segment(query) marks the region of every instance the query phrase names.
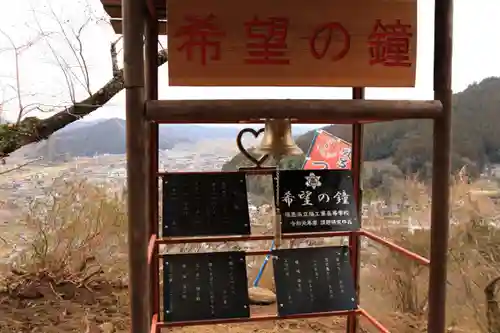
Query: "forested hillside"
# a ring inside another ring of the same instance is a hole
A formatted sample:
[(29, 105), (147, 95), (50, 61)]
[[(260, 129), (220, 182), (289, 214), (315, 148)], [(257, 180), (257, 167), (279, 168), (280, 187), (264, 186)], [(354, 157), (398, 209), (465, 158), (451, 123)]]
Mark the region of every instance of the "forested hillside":
[[(500, 78), (487, 78), (479, 83), (472, 84), (464, 91), (454, 95), (453, 106), (453, 144), (452, 167), (454, 172), (466, 164), (471, 172), (479, 172), (490, 164), (500, 163)], [(368, 161), (374, 161), (391, 158), (394, 164), (405, 174), (412, 174), (417, 172), (424, 177), (428, 176), (432, 160), (432, 122), (420, 120), (408, 120), (365, 125), (364, 144), (364, 158)], [(351, 141), (351, 125), (346, 125), (327, 126), (323, 129), (347, 141)], [(313, 132), (309, 132), (295, 139), (303, 150), (307, 151), (313, 136)], [(241, 156), (237, 156), (226, 165), (225, 169), (232, 169), (241, 164)]]

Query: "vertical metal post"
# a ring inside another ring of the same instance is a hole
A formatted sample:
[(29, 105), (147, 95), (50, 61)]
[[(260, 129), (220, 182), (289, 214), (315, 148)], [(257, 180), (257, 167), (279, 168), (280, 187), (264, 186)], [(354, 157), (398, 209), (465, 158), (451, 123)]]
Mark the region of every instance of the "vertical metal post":
[[(149, 235), (158, 235), (158, 215), (159, 211), (158, 204), (158, 182), (157, 175), (159, 166), (158, 161), (158, 123), (148, 123), (149, 139), (147, 150), (150, 153), (148, 178), (149, 198)], [(145, 32), (145, 64), (146, 70), (145, 74), (146, 88), (146, 100), (158, 100), (158, 63), (157, 59), (158, 47), (158, 19), (149, 15), (146, 21)], [(151, 315), (159, 313), (159, 274), (158, 247), (155, 247), (153, 258), (150, 268)]]
[(149, 298), (144, 296), (149, 294), (148, 285), (144, 282), (149, 280), (149, 274), (147, 262), (148, 234), (148, 225), (143, 222), (148, 220), (147, 207), (147, 165), (146, 160), (147, 156), (145, 147), (146, 141), (146, 122), (144, 118), (144, 66), (143, 39), (145, 12), (146, 7), (144, 0), (123, 0), (122, 5), (124, 48), (124, 76), (126, 95), (126, 131), (127, 153), (128, 226), (129, 260), (129, 285), (131, 313), (131, 333), (145, 333), (149, 331)]
[(450, 172), (451, 140), (452, 92), (451, 88), (452, 66), (453, 0), (435, 0), (435, 8), (434, 61), (434, 98), (441, 101), (443, 105), (443, 116), (434, 121), (433, 146), (432, 200), (431, 219), (431, 237), (429, 291), (428, 301), (429, 305), (428, 328), (428, 333), (443, 333), (446, 329), (446, 297), (447, 257), (449, 228)]
[[(357, 213), (361, 225), (362, 211), (362, 181), (361, 177), (362, 173), (363, 139), (363, 125), (358, 123), (352, 124), (352, 151), (351, 166), (352, 170)], [(360, 258), (359, 254), (360, 250), (360, 239), (358, 234), (351, 234), (349, 237), (350, 259), (353, 272), (353, 278), (355, 286), (357, 302), (359, 303)], [(355, 333), (358, 331), (359, 321), (356, 314), (350, 314), (347, 319), (347, 333)], [(365, 99), (365, 92), (364, 88), (357, 87), (359, 88), (353, 88), (352, 95), (353, 99)]]

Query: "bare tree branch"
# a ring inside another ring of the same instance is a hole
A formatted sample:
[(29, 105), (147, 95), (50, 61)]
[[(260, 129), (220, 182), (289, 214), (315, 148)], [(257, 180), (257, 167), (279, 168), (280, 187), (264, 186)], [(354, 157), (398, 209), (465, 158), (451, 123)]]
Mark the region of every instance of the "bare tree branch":
[(86, 21), (75, 31), (74, 29), (70, 28), (71, 33), (79, 46), (75, 47), (68, 36), (67, 30), (68, 28), (63, 24), (61, 20), (56, 14), (53, 9), (50, 3), (48, 6), (50, 9), (51, 14), (59, 27), (61, 33), (65, 41), (69, 47), (77, 63), (83, 77), (83, 83), (80, 78), (72, 72), (75, 78), (84, 88), (89, 95), (92, 95), (90, 84), (90, 77), (87, 63), (83, 54), (83, 44), (81, 39), (81, 35), (83, 31), (88, 25), (91, 21), (91, 17), (88, 15)]
[[(25, 107), (23, 101), (23, 97), (25, 96), (22, 92), (21, 88), (20, 63), (20, 58), (23, 52), (30, 48), (42, 39), (46, 37), (51, 34), (41, 33), (35, 38), (22, 45), (17, 45), (11, 37), (4, 31), (0, 29), (0, 34), (4, 36), (8, 41), (10, 45), (11, 49), (5, 49), (1, 51), (13, 51), (14, 53), (15, 84), (13, 85), (8, 84), (4, 85), (11, 88), (15, 93), (15, 97), (10, 100), (17, 100), (18, 111), (16, 123), (19, 123), (24, 115)], [(7, 103), (8, 101), (3, 100), (3, 104)]]
[(41, 157), (26, 162), (18, 165), (14, 167), (10, 168), (6, 170), (0, 171), (0, 175), (4, 175), (13, 171), (18, 170), (26, 166), (42, 159)]
[(118, 52), (116, 48), (117, 43), (121, 40), (122, 36), (115, 41), (116, 42), (111, 43), (110, 51), (111, 55), (112, 67), (112, 72), (113, 76), (116, 76), (117, 75), (119, 71), (118, 60)]
[[(45, 39), (45, 43), (46, 43), (58, 65), (59, 68), (64, 76), (68, 90), (68, 93), (73, 104), (76, 102), (76, 94), (73, 81), (71, 77), (75, 75), (71, 70), (69, 65), (66, 60), (59, 56), (53, 46), (49, 39)], [(37, 29), (41, 34), (43, 31), (43, 29), (37, 15), (33, 15), (33, 20), (36, 24)]]
[[(103, 106), (124, 88), (124, 77), (123, 69), (121, 69), (99, 90), (83, 100), (70, 106), (48, 118), (40, 120), (34, 117), (28, 117), (22, 120), (19, 124), (11, 125), (0, 125), (0, 157), (5, 157), (25, 145), (47, 139), (50, 135), (77, 120), (89, 114)], [(157, 56), (157, 65), (160, 66), (164, 64), (168, 61), (168, 54), (167, 50), (161, 50)]]
[(19, 110), (16, 123), (20, 123), (22, 116), (23, 105), (21, 95), (21, 90), (20, 67), (20, 53), (26, 48), (19, 48), (12, 39), (7, 33), (0, 29), (0, 33), (5, 37), (6, 37), (10, 44), (13, 49), (15, 57), (15, 80), (16, 84), (15, 88), (17, 101)]

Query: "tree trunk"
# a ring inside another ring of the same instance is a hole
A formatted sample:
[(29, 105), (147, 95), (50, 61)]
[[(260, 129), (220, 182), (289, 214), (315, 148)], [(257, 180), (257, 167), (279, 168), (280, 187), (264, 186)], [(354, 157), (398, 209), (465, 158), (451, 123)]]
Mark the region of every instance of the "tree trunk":
[[(28, 144), (38, 142), (47, 138), (52, 134), (70, 124), (95, 111), (106, 104), (112, 98), (117, 94), (124, 89), (124, 80), (123, 69), (116, 71), (115, 69), (113, 78), (109, 81), (99, 90), (87, 98), (61, 111), (46, 119), (39, 119), (35, 117), (28, 117), (22, 120), (19, 124), (15, 125), (10, 124), (0, 125), (0, 158), (6, 157), (13, 152)], [(168, 61), (168, 55), (166, 50), (163, 50), (158, 53), (158, 67), (164, 64)]]
[(500, 333), (500, 310), (499, 303), (496, 297), (496, 287), (500, 280), (500, 275), (489, 282), (484, 291), (485, 295), (487, 304), (486, 314), (487, 318), (488, 329), (488, 333)]

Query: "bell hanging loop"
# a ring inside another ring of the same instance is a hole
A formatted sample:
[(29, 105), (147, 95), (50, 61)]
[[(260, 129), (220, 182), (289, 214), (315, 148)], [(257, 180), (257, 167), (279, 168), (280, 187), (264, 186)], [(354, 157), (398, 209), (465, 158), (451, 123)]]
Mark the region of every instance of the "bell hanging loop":
[(294, 156), (304, 155), (303, 151), (299, 148), (292, 137), (291, 122), (289, 119), (270, 119), (265, 122), (263, 137), (259, 146), (256, 148), (255, 153), (263, 156), (267, 155), (275, 157)]

